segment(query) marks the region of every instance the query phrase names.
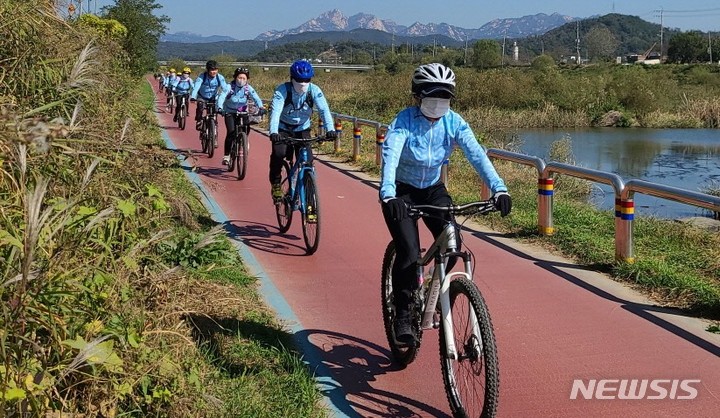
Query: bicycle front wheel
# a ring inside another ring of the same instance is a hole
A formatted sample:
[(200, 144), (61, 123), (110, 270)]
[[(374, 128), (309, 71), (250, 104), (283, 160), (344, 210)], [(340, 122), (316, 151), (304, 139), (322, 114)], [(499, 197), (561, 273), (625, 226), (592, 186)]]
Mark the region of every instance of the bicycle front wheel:
[(186, 122), (186, 110), (185, 106), (182, 106), (178, 115), (178, 125), (181, 130), (185, 130)]
[(215, 148), (214, 144), (216, 140), (216, 127), (215, 122), (212, 118), (208, 118), (205, 124), (206, 128), (206, 136), (205, 134), (207, 144), (206, 146), (208, 157), (211, 158), (213, 157)]
[(383, 257), (381, 277), (381, 302), (383, 321), (385, 332), (392, 355), (396, 362), (402, 366), (406, 366), (414, 361), (418, 353), (422, 336), (422, 331), (418, 325), (416, 330), (418, 342), (413, 345), (404, 345), (399, 343), (395, 338), (394, 330), (393, 326), (396, 313), (392, 283), (392, 271), (395, 260), (396, 253), (394, 241), (390, 241), (386, 249)]
[(302, 226), (304, 241), (309, 255), (317, 251), (320, 235), (320, 220), (319, 197), (315, 175), (313, 171), (308, 170), (304, 172), (303, 179), (304, 203), (302, 210)]
[(490, 418), (496, 415), (498, 405), (499, 385), (499, 375), (496, 343), (487, 306), (475, 284), (466, 278), (459, 278), (450, 283), (450, 300), (454, 342), (457, 353), (457, 359), (448, 358), (444, 329), (444, 325), (441, 320), (440, 335), (440, 355), (444, 384), (449, 403), (454, 417)]
[(281, 188), (283, 192), (283, 197), (279, 200), (275, 202), (276, 215), (280, 232), (284, 233), (288, 231), (292, 221), (293, 210), (290, 193), (290, 182), (291, 180), (289, 176), (290, 168), (287, 162), (283, 160), (283, 164), (281, 174)]
[(245, 132), (240, 132), (238, 136), (236, 145), (237, 149), (236, 160), (237, 158), (237, 179), (242, 181), (245, 177), (247, 168), (248, 148), (248, 140), (247, 136)]

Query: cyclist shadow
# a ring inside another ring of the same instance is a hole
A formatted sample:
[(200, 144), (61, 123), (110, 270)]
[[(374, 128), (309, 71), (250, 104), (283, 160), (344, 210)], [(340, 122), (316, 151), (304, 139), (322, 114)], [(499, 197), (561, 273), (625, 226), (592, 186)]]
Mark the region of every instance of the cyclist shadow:
[(229, 220), (224, 223), (224, 228), (230, 238), (240, 241), (247, 246), (253, 249), (265, 252), (294, 257), (307, 255), (306, 250), (301, 237), (293, 234), (280, 233), (277, 226), (242, 220)]
[(451, 417), (447, 413), (416, 399), (412, 399), (389, 391), (373, 388), (372, 383), (377, 376), (403, 369), (391, 361), (391, 355), (388, 349), (368, 341), (342, 333), (316, 329), (296, 331), (295, 338), (305, 354), (305, 358), (315, 372), (320, 382), (320, 389), (335, 408), (350, 417), (423, 417), (427, 416), (438, 417)]

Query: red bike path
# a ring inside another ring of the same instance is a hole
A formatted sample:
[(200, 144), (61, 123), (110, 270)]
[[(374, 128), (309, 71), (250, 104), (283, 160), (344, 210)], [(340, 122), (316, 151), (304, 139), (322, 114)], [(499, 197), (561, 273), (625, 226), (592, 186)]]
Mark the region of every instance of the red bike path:
[[(383, 329), (380, 302), (380, 270), (383, 252), (390, 238), (382, 219), (377, 196), (377, 182), (342, 164), (330, 163), (326, 156), (319, 156), (316, 165), (321, 208), (321, 234), (318, 252), (307, 257), (297, 211), (287, 234), (278, 231), (268, 180), (269, 142), (266, 135), (252, 130), (247, 178), (239, 182), (221, 163), (225, 130), (220, 117), (219, 146), (212, 160), (200, 152), (200, 140), (190, 117), (185, 131), (179, 130), (168, 113), (156, 112), (169, 148), (176, 150), (216, 220), (225, 226), (252, 274), (258, 275), (265, 298), (294, 335), (323, 392), (332, 417), (449, 417), (450, 413), (442, 383), (436, 330), (425, 331), (418, 359), (403, 370), (392, 362)], [(634, 292), (605, 277), (530, 246), (520, 244), (473, 224), (464, 234), (466, 246), (477, 256), (475, 279), (489, 307), (497, 339), (501, 386), (498, 417), (720, 417), (720, 336), (705, 331), (703, 322), (657, 307)], [(620, 379), (667, 379), (655, 384), (667, 390), (647, 390), (644, 399), (598, 399), (598, 395), (616, 397)], [(579, 392), (577, 399), (570, 399), (574, 380), (611, 379), (588, 400)], [(698, 395), (692, 399), (670, 399), (691, 394), (673, 381), (689, 380)]]

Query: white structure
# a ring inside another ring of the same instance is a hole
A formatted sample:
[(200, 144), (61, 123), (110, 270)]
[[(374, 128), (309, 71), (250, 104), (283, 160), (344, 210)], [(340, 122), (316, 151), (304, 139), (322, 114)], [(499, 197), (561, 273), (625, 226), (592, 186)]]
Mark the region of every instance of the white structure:
[(514, 41), (513, 48), (513, 60), (517, 62), (519, 59), (519, 49), (516, 41)]

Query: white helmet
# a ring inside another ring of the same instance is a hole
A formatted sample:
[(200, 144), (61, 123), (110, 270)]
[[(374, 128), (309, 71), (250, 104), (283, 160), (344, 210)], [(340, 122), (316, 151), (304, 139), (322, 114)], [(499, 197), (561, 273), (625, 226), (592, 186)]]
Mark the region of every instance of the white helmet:
[(411, 85), (412, 93), (419, 96), (424, 97), (443, 92), (447, 93), (454, 98), (455, 94), (455, 74), (451, 69), (439, 63), (432, 63), (422, 65), (416, 68), (414, 72)]

